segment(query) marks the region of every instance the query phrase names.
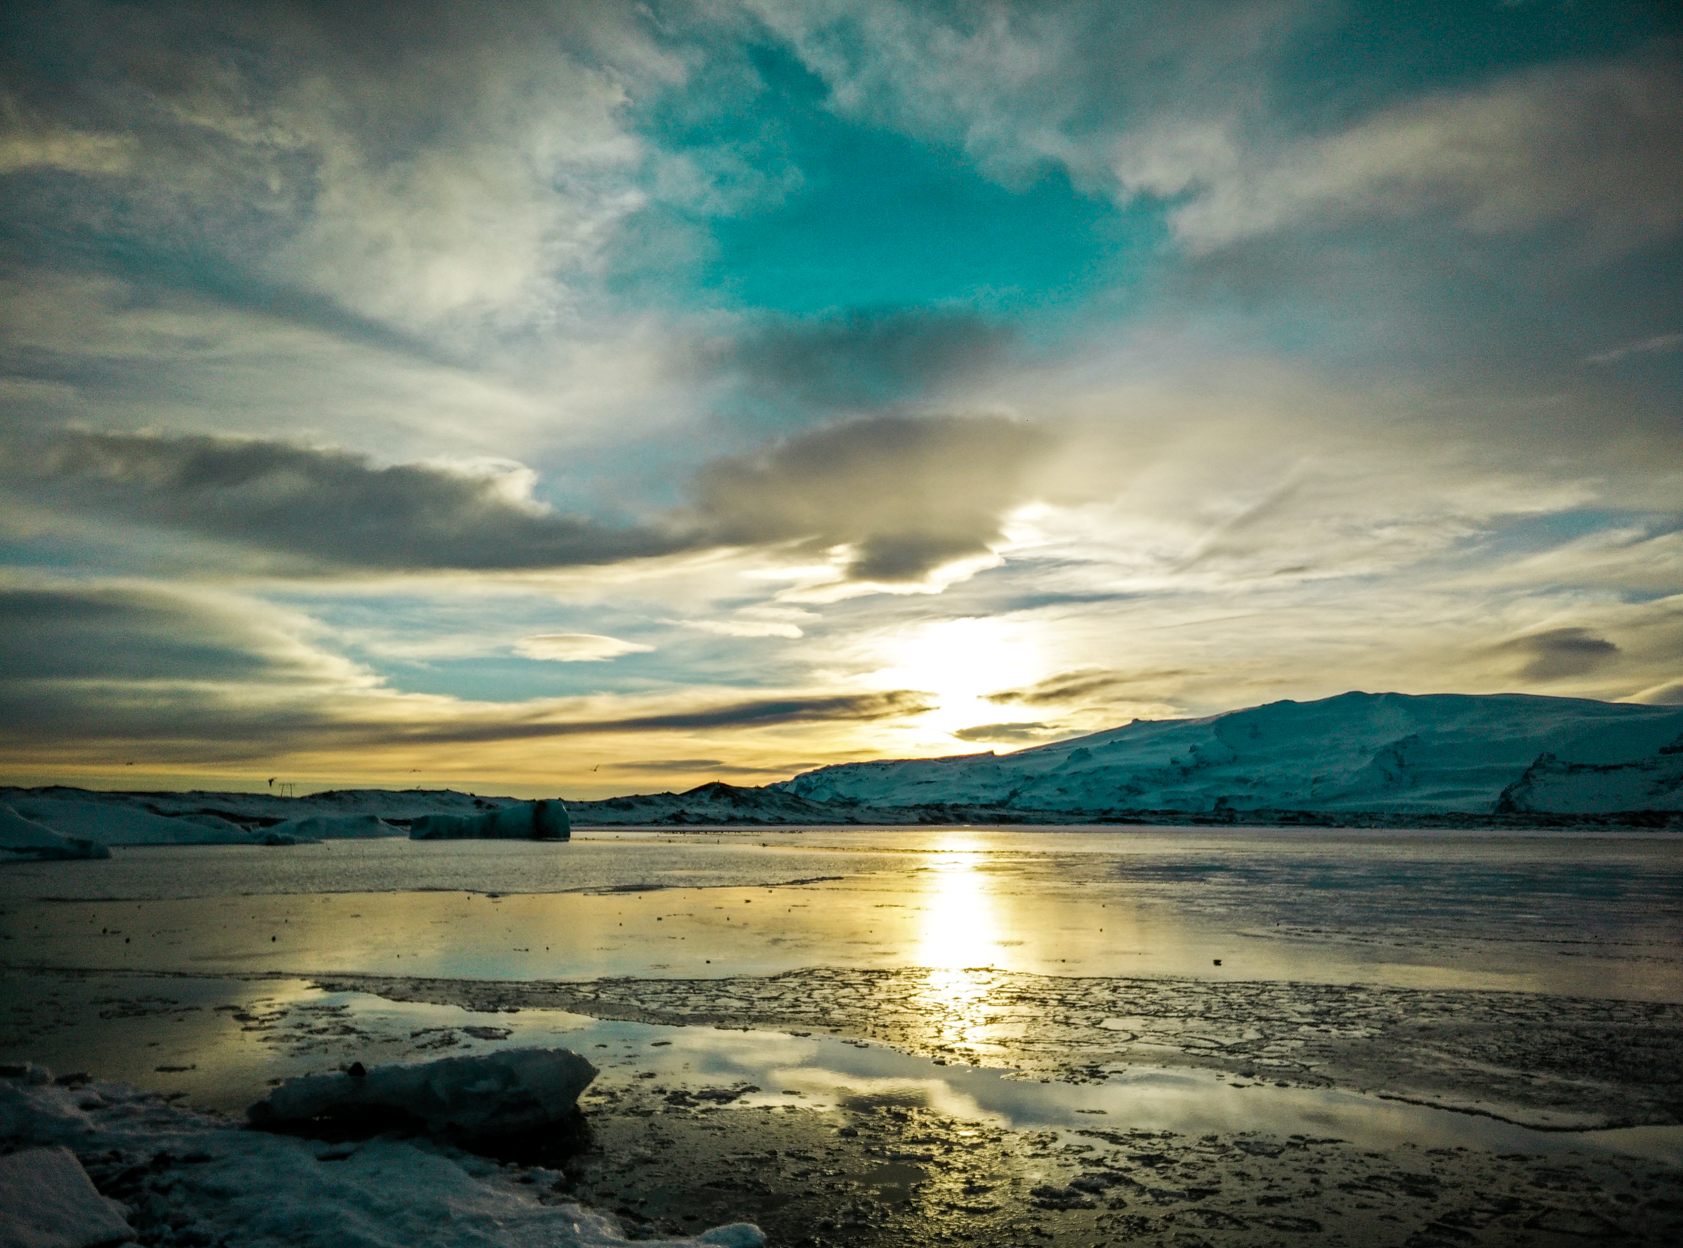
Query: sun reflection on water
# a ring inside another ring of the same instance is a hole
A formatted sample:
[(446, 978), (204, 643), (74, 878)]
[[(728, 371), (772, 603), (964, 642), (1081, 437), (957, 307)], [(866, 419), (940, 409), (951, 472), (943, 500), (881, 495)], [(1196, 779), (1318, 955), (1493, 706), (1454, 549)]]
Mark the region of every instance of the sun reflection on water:
[(999, 934), (998, 904), (989, 878), (980, 868), (987, 858), (975, 845), (961, 839), (941, 849), (924, 878), (927, 882), (916, 954), (917, 964), (929, 968), (923, 1000), (936, 1009), (941, 1047), (958, 1054), (974, 1047), (965, 1040), (968, 1031), (989, 1021), (982, 1007), (994, 975), (990, 969)]

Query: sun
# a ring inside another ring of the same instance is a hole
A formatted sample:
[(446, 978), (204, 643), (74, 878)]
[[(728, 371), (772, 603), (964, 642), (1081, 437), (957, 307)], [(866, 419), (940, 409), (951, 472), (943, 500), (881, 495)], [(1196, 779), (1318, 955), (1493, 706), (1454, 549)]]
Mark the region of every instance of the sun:
[(1001, 707), (987, 700), (987, 694), (1032, 684), (1045, 675), (1039, 644), (1019, 624), (983, 618), (962, 618), (916, 625), (886, 641), (882, 648), (885, 664), (874, 675), (887, 687), (912, 689), (931, 694), (936, 706), (918, 721), (920, 727), (946, 733), (999, 719)]

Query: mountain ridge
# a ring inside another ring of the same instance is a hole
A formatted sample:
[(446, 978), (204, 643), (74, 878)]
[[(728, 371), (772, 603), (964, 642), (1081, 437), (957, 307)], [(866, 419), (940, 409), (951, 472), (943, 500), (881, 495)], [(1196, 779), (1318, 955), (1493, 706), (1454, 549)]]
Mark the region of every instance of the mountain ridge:
[(896, 806), (956, 802), (1056, 811), (1162, 811), (1279, 810), (1390, 813), (1608, 813), (1637, 810), (1683, 810), (1683, 708), (1525, 695), (1406, 694), (1351, 692), (1309, 702), (1286, 700), (1199, 718), (1134, 721), (1116, 728), (1014, 752), (835, 764), (766, 787), (810, 800)]
[[(823, 767), (759, 788), (713, 780), (685, 791), (566, 802), (575, 827), (757, 827), (957, 824), (1502, 828), (1553, 827), (1683, 827), (1683, 708), (1524, 695), (1351, 693), (1309, 702), (1286, 700), (1195, 719), (1145, 720), (1003, 755), (989, 751), (927, 759), (874, 760)], [(425, 813), (481, 813), (520, 800), (437, 790), (328, 790), (299, 797), (227, 792), (97, 792), (61, 787), (22, 789), (0, 786), (0, 803), (104, 803), (172, 819), (238, 823), (247, 832), (309, 815), (374, 815), (400, 826)]]

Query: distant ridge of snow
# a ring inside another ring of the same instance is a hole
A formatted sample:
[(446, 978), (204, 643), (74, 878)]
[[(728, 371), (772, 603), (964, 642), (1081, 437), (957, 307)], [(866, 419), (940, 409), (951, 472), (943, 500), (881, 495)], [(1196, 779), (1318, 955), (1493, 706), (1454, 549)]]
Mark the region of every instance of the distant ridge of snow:
[(1448, 813), (1683, 811), (1683, 709), (1527, 695), (1416, 695), (1352, 692), (1314, 702), (1283, 701), (1196, 719), (1145, 721), (1007, 755), (986, 754), (839, 764), (804, 773), (768, 788), (815, 802), (845, 802), (880, 807), (956, 803), (1059, 812), (1274, 810)]
[(212, 844), (288, 844), (320, 840), (406, 835), (407, 828), (391, 826), (385, 820), (407, 821), (430, 815), (479, 815), (521, 804), (520, 799), (501, 797), (484, 798), (449, 790), (331, 790), (295, 798), (272, 794), (207, 791), (163, 792), (94, 791), (55, 786), (30, 789), (0, 787), (0, 799), (25, 817), (64, 835), (84, 838), (101, 845)]

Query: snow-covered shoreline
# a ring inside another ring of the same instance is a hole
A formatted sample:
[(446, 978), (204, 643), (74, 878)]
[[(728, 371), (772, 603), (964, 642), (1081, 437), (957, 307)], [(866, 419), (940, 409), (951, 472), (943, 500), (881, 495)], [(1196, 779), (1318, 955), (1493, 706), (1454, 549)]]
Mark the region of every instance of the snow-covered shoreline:
[[(41, 1066), (0, 1077), (0, 1147), (12, 1152), (61, 1146), (76, 1154), (102, 1193), (121, 1201), (140, 1244), (196, 1247), (227, 1242), (253, 1246), (307, 1243), (325, 1248), (388, 1248), (392, 1245), (504, 1248), (614, 1248), (629, 1241), (615, 1221), (553, 1194), (561, 1174), (538, 1167), (503, 1164), (434, 1139), (381, 1136), (364, 1141), (330, 1142), (250, 1129), (225, 1115), (176, 1107), (162, 1096), (118, 1082), (57, 1081)], [(662, 1243), (760, 1248), (764, 1237), (751, 1225), (737, 1224)]]

